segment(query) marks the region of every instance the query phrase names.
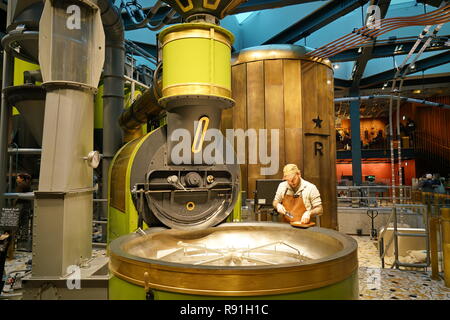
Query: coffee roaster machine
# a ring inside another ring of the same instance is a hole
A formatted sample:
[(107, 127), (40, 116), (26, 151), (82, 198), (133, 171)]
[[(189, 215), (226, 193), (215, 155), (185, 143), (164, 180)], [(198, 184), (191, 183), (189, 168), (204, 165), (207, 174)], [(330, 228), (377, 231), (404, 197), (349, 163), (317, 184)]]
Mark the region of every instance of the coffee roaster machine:
[[(107, 274), (107, 258), (93, 258), (91, 239), (92, 211), (92, 168), (99, 164), (98, 153), (93, 152), (94, 95), (100, 78), (102, 61), (105, 57), (103, 102), (109, 106), (122, 99), (123, 87), (118, 85), (122, 56), (119, 16), (108, 1), (69, 0), (63, 1), (12, 1), (9, 5), (11, 28), (20, 28), (3, 39), (3, 45), (8, 48), (5, 67), (13, 63), (12, 53), (40, 65), (43, 86), (29, 85), (5, 90), (5, 97), (38, 127), (30, 127), (42, 148), (39, 188), (35, 193), (35, 216), (33, 234), (33, 272), (24, 282), (26, 299), (161, 299), (213, 299), (217, 298), (274, 299), (356, 299), (358, 295), (356, 241), (333, 230), (324, 228), (296, 229), (287, 224), (267, 223), (225, 223), (240, 215), (240, 189), (245, 189), (236, 157), (222, 133), (224, 113), (230, 112), (235, 104), (232, 91), (231, 51), (234, 36), (219, 25), (219, 21), (241, 4), (243, 0), (165, 0), (182, 17), (183, 23), (169, 26), (158, 34), (159, 62), (154, 78), (154, 86), (142, 96), (150, 97), (148, 109), (165, 112), (167, 124), (141, 137), (135, 137), (113, 156), (104, 151), (104, 161), (110, 161), (108, 191), (108, 232), (109, 278)], [(243, 53), (247, 60), (238, 62), (238, 69), (247, 69), (247, 92), (251, 97), (252, 71), (254, 66), (281, 62), (285, 67), (284, 74), (295, 73), (298, 68), (306, 78), (312, 72), (325, 96), (329, 90), (320, 84), (330, 82), (327, 63), (308, 60), (303, 67), (304, 51), (298, 52), (291, 48), (260, 48)], [(79, 28), (67, 28), (67, 7), (73, 5), (79, 7), (82, 20)], [(313, 134), (326, 147), (325, 132), (292, 122), (288, 128), (303, 127), (309, 139)], [(306, 96), (304, 106), (313, 106), (312, 100)], [(105, 128), (110, 125), (104, 117)], [(76, 289), (78, 279), (81, 289)]]
[[(233, 107), (231, 87), (231, 50), (233, 35), (219, 25), (219, 20), (243, 1), (167, 0), (169, 4), (182, 16), (184, 23), (171, 26), (159, 33), (158, 38), (161, 77), (159, 86), (156, 76), (151, 100), (167, 112), (167, 125), (128, 143), (115, 155), (110, 168), (109, 207), (110, 272), (109, 299), (187, 299), (241, 298), (300, 299), (357, 299), (358, 293), (356, 243), (351, 239), (333, 230), (317, 228), (307, 230), (295, 229), (289, 225), (268, 223), (223, 223), (235, 208), (239, 208), (240, 168), (236, 162), (222, 163), (216, 159), (226, 158), (226, 143), (219, 143), (222, 111)], [(216, 133), (214, 140), (210, 133)]]

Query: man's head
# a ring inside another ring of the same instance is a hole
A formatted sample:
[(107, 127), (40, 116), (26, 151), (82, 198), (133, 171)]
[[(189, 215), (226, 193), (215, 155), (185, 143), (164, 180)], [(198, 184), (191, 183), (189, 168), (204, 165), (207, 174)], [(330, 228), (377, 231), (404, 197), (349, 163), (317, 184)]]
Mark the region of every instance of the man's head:
[(426, 174), (426, 179), (431, 180), (432, 178), (432, 174)]
[(25, 182), (27, 183), (31, 181), (31, 176), (29, 174), (25, 173), (21, 173), (17, 175), (16, 180), (17, 183), (21, 183)]
[(294, 164), (287, 164), (283, 169), (283, 180), (287, 181), (290, 187), (292, 188), (296, 188), (299, 186), (301, 179), (301, 173), (297, 166)]

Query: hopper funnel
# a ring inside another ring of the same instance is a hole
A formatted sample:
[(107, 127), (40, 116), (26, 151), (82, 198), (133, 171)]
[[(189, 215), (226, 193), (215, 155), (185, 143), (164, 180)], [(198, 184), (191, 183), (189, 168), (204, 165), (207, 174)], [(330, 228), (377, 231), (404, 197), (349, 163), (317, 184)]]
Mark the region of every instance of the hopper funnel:
[(4, 93), (6, 96), (9, 104), (16, 107), (24, 119), (37, 143), (42, 146), (43, 129), (46, 91), (41, 86), (31, 85), (23, 85), (19, 86), (9, 87), (4, 89)]

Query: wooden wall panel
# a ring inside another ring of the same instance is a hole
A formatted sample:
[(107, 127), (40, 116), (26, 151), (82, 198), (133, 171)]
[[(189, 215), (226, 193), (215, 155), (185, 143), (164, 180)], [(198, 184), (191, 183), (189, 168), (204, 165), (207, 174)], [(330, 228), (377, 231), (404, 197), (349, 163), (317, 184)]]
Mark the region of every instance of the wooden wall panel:
[[(304, 169), (302, 174), (305, 179), (316, 185), (320, 192), (324, 210), (324, 213), (321, 219), (322, 226), (330, 228), (337, 228), (337, 213), (335, 157), (334, 130), (334, 110), (333, 95), (327, 82), (329, 79), (328, 68), (323, 65), (305, 61), (302, 61), (302, 90), (303, 134), (303, 153)], [(318, 126), (312, 119), (319, 119), (323, 121)], [(315, 149), (321, 148), (321, 152)]]
[[(282, 167), (288, 163), (294, 163), (298, 165), (305, 179), (315, 184), (321, 193), (324, 210), (324, 215), (321, 220), (323, 227), (332, 228), (337, 228), (336, 167), (334, 115), (333, 71), (325, 65), (305, 60), (285, 59), (256, 61), (233, 66), (233, 96), (237, 103), (232, 114), (234, 128), (250, 129), (280, 129), (280, 154), (279, 173), (273, 176), (262, 176), (260, 172), (261, 164), (248, 164), (247, 186), (248, 198), (252, 198), (256, 179), (273, 178), (282, 178)], [(322, 121), (321, 127), (316, 126), (314, 120), (319, 116)], [(322, 154), (314, 149), (319, 142), (322, 147)], [(229, 114), (224, 114), (225, 121), (229, 123)], [(247, 146), (247, 149), (257, 146)], [(246, 175), (242, 172), (244, 181)], [(246, 95), (245, 102), (242, 95)]]
[[(264, 129), (265, 127), (264, 99), (265, 95), (264, 80), (264, 61), (258, 61), (254, 62), (247, 63), (247, 129)], [(252, 199), (256, 183), (256, 179), (260, 179), (264, 178), (260, 173), (260, 164), (248, 164), (248, 197)], [(256, 145), (247, 144), (247, 149), (255, 148), (257, 149)]]
[(317, 68), (316, 64), (312, 62), (302, 61), (302, 68), (301, 72), (302, 82), (302, 96), (301, 94), (302, 101), (303, 123), (304, 132), (311, 133), (319, 131), (314, 128), (316, 124), (311, 120), (317, 118), (318, 112), (317, 108), (319, 104), (318, 99), (319, 91), (316, 72)]
[[(241, 64), (233, 67), (232, 78), (232, 86), (233, 98), (235, 101), (235, 105), (232, 109), (225, 110), (226, 114), (222, 116), (222, 120), (225, 116), (225, 121), (227, 121), (229, 115), (232, 119), (232, 124), (230, 128), (240, 129), (247, 130), (247, 68), (245, 64)], [(248, 186), (248, 165), (247, 150), (246, 152), (246, 159), (245, 164), (241, 164), (241, 184), (242, 190), (247, 190)], [(236, 144), (235, 149), (236, 151)]]
[[(325, 96), (327, 100), (326, 103), (328, 111), (330, 136), (329, 159), (330, 173), (332, 177), (336, 177), (336, 158), (335, 119), (334, 89), (334, 77), (332, 69), (325, 68), (327, 77)], [(327, 224), (333, 227), (333, 228), (337, 228), (338, 224), (337, 217), (337, 191), (335, 187), (328, 182), (329, 197), (328, 197), (327, 201), (329, 201), (328, 209), (332, 214), (329, 215), (329, 220), (328, 222), (324, 220), (324, 225)], [(333, 179), (335, 181), (335, 185), (337, 186), (337, 182)]]
[[(416, 124), (416, 132), (414, 144), (420, 156), (420, 160), (417, 167), (417, 173), (419, 176), (427, 173), (439, 173), (442, 175), (446, 175), (450, 174), (450, 131), (449, 127), (450, 119), (450, 110), (420, 105), (408, 105), (407, 108), (413, 108), (414, 112), (413, 119)], [(428, 100), (450, 105), (450, 97), (443, 96), (431, 98)]]
[[(293, 163), (297, 165), (302, 172), (303, 170), (303, 154), (302, 150), (303, 140), (303, 136), (302, 132), (303, 128), (302, 120), (303, 122), (301, 103), (302, 90), (301, 81), (301, 60), (283, 60), (284, 68), (284, 117), (285, 121), (284, 125), (285, 137), (284, 141), (285, 149), (285, 163)], [(280, 171), (282, 168), (283, 164), (280, 164)]]
[[(270, 129), (277, 129), (279, 133), (278, 150), (279, 159), (278, 160), (278, 164), (285, 164), (285, 146), (284, 141), (285, 137), (284, 130), (284, 98), (283, 83), (284, 79), (283, 72), (283, 60), (266, 60), (264, 63), (265, 99), (264, 109), (265, 117), (265, 127), (267, 130), (268, 137), (267, 142), (267, 153), (270, 157), (272, 140)], [(282, 179), (282, 166), (279, 165), (277, 174), (271, 175), (266, 175), (265, 178), (270, 179)], [(261, 167), (269, 167), (269, 165), (261, 165)]]

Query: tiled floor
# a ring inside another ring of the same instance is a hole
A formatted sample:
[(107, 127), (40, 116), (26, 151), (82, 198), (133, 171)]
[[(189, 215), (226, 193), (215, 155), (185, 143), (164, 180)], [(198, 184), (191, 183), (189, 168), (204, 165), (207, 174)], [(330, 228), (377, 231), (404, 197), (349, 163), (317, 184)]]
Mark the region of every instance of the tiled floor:
[(381, 261), (378, 256), (378, 250), (376, 246), (376, 241), (371, 241), (369, 237), (361, 237), (353, 236), (358, 243), (359, 275), (359, 283), (360, 299), (365, 300), (382, 300), (392, 299), (411, 300), (415, 299), (426, 300), (450, 300), (450, 288), (445, 287), (443, 280), (437, 281), (430, 279), (430, 272), (418, 271), (413, 271), (390, 269), (390, 261), (386, 260), (387, 264), (385, 269), (381, 269)]
[[(385, 269), (381, 269), (381, 262), (378, 256), (378, 250), (376, 246), (376, 241), (372, 241), (367, 237), (361, 237), (353, 236), (358, 243), (359, 273), (359, 280), (360, 300), (395, 299), (446, 300), (450, 300), (450, 288), (446, 288), (443, 281), (430, 280), (430, 272), (397, 270), (389, 268), (389, 259)], [(31, 253), (19, 253), (16, 254), (16, 259), (6, 263), (6, 270), (8, 273), (15, 270), (22, 270), (26, 269), (26, 263), (31, 257)], [(104, 250), (97, 250), (94, 254), (100, 254)]]

